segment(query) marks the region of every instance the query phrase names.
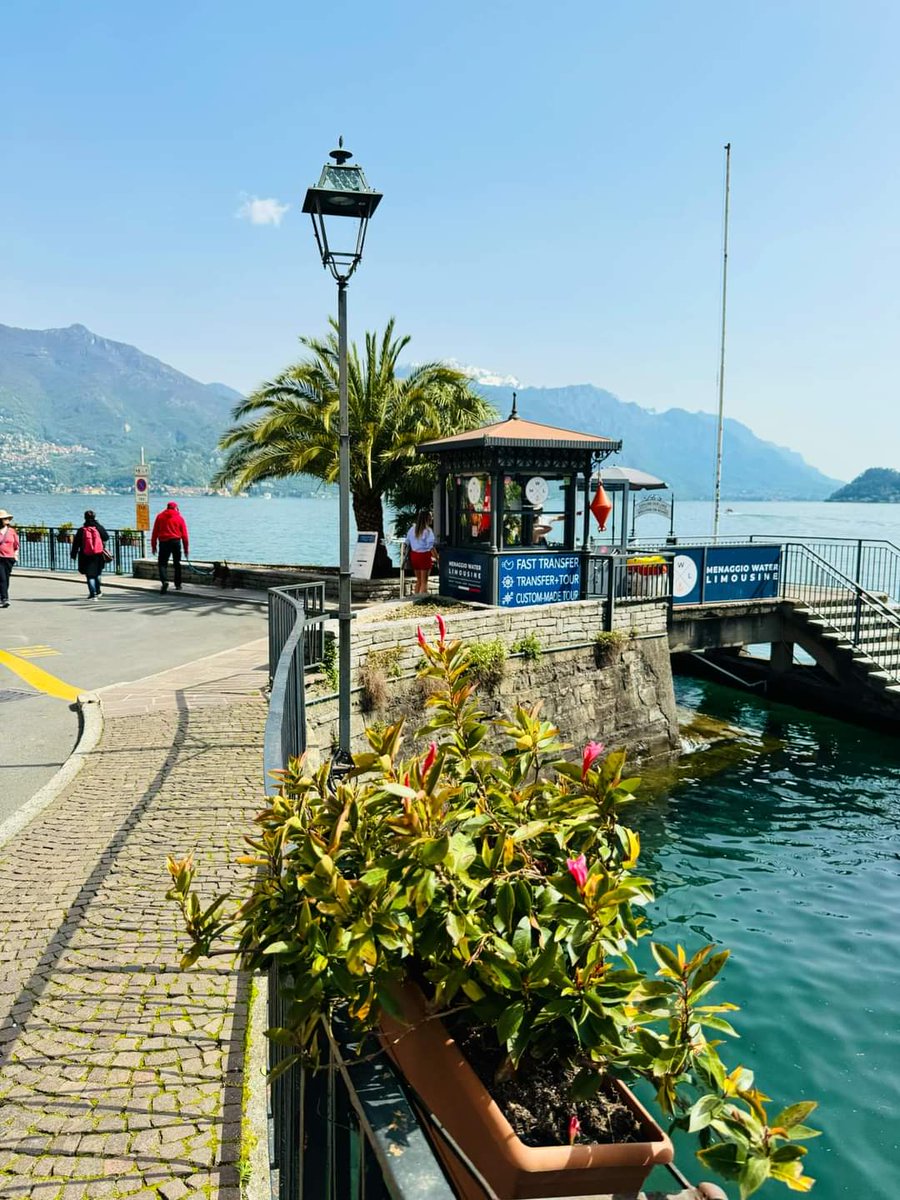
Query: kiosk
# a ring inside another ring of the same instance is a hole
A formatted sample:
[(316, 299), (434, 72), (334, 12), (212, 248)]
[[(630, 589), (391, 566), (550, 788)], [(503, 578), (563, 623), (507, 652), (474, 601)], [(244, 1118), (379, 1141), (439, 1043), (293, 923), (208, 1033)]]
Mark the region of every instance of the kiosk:
[(492, 425), (420, 444), (417, 452), (437, 458), (439, 475), (434, 514), (440, 561), (440, 594), (510, 609), (583, 598), (587, 584), (591, 512), (586, 501), (578, 508), (578, 484), (585, 500), (593, 469), (621, 447), (621, 441), (532, 422), (519, 418), (515, 393), (510, 418)]

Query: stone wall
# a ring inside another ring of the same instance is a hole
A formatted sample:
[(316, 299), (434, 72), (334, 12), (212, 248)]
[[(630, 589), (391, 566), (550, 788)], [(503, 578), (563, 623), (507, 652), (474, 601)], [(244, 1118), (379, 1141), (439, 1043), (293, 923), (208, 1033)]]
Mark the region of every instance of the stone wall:
[[(519, 610), (447, 610), (448, 635), (472, 642), (500, 639), (509, 650), (526, 633), (534, 634), (540, 642), (541, 658), (537, 662), (512, 652), (505, 662), (504, 677), (493, 694), (480, 693), (483, 706), (492, 717), (513, 708), (517, 701), (528, 705), (541, 700), (543, 713), (557, 724), (565, 740), (579, 746), (592, 739), (627, 747), (632, 758), (645, 760), (671, 754), (677, 747), (677, 722), (666, 633), (666, 604), (622, 605), (614, 625), (626, 635), (620, 644), (596, 645), (595, 634), (603, 628), (603, 607), (593, 600)], [(362, 664), (373, 650), (378, 655), (387, 697), (384, 706), (364, 714), (361, 707), (367, 701), (359, 685), (353, 692), (352, 735), (354, 749), (363, 747), (365, 726), (375, 721), (389, 723), (405, 716), (408, 734), (404, 752), (413, 752), (413, 733), (424, 719), (424, 694), (415, 674), (421, 659), (415, 636), (416, 622), (359, 622), (355, 624), (352, 663), (354, 683), (358, 683)], [(314, 761), (328, 755), (337, 737), (337, 703), (335, 695), (309, 695), (307, 702), (307, 741)], [(422, 623), (430, 640), (436, 636), (435, 622), (429, 616)]]

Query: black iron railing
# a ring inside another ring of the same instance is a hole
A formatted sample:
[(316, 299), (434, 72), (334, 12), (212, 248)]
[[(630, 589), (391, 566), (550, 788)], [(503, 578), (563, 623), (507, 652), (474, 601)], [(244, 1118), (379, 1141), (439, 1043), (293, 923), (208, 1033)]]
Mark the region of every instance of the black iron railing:
[[(69, 572), (77, 572), (77, 561), (71, 558), (71, 553), (75, 529), (40, 527), (22, 527), (18, 529), (20, 544), (18, 559), (19, 567), (39, 570)], [(131, 574), (134, 559), (145, 556), (145, 534), (117, 529), (108, 530), (109, 540), (106, 547), (113, 556), (106, 569), (119, 574)]]
[[(342, 1041), (339, 1025), (322, 1031), (328, 1046), (327, 1064), (316, 1072), (295, 1066), (274, 1077), (269, 1089), (270, 1157), (273, 1200), (449, 1200), (453, 1195), (394, 1071), (383, 1055), (354, 1062), (351, 1048)], [(271, 692), (264, 747), (265, 786), (268, 795), (278, 790), (271, 773), (306, 750), (305, 670), (322, 662), (324, 650), (324, 583), (318, 582), (269, 590), (269, 661)], [(290, 1000), (283, 985), (289, 982), (276, 963), (268, 970), (268, 1025), (282, 1028), (290, 1023)], [(291, 1047), (269, 1042), (269, 1067), (272, 1072), (292, 1053)]]
[(783, 598), (800, 603), (892, 680), (900, 682), (900, 615), (879, 596), (865, 589), (803, 543), (787, 543), (782, 546), (782, 560), (780, 578), (780, 593)]
[(668, 551), (651, 554), (623, 554), (593, 555), (588, 558), (586, 576), (586, 597), (605, 599), (604, 629), (612, 630), (615, 610), (619, 606), (671, 600), (673, 554)]
[[(845, 577), (870, 593), (886, 597), (888, 603), (900, 606), (900, 548), (887, 540), (828, 537), (799, 538), (795, 535), (760, 534), (739, 538), (722, 538), (686, 537), (679, 539), (683, 545), (692, 547), (715, 546), (719, 547), (758, 544), (802, 545)], [(629, 542), (628, 554), (647, 552), (660, 546), (659, 539), (642, 539)], [(677, 552), (677, 543), (666, 543), (665, 550)]]

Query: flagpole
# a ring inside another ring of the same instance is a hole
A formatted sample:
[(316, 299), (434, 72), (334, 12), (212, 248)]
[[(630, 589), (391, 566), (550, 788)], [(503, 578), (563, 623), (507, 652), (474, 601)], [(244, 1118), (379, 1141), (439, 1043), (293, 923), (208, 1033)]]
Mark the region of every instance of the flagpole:
[(719, 522), (723, 444), (724, 398), (725, 345), (726, 337), (726, 314), (729, 210), (730, 190), (730, 166), (731, 144), (727, 143), (724, 148), (726, 155), (723, 254), (720, 355), (718, 382), (718, 413), (714, 495), (713, 540), (717, 539)]

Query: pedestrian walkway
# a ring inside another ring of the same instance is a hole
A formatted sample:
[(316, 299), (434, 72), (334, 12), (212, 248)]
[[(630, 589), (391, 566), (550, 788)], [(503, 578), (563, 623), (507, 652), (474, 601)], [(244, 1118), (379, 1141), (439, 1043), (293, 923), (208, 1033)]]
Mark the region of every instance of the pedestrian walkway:
[(241, 870), (233, 864), (261, 796), (261, 748), (265, 714), (264, 640), (138, 681), (101, 690), (104, 731), (79, 774), (60, 796), (0, 850), (0, 1196), (64, 1200), (139, 1197), (143, 1200), (238, 1200), (243, 1056), (249, 983), (229, 958), (215, 958), (182, 972), (177, 963), (184, 944), (174, 907), (166, 899), (165, 855), (196, 852), (201, 891), (209, 895), (232, 884)]

